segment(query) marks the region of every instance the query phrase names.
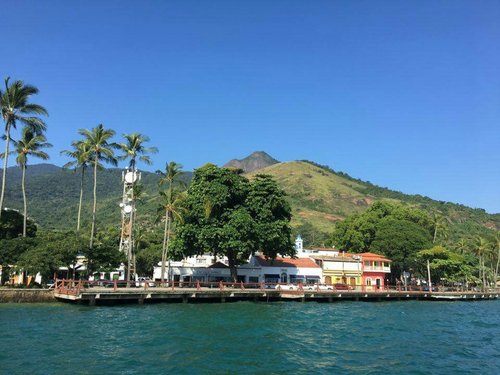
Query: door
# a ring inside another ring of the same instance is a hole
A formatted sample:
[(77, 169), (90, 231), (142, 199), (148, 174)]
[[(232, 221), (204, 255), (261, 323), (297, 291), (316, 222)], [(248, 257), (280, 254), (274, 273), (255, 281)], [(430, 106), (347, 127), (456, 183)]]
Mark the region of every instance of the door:
[(282, 273), (281, 275), (280, 282), (282, 283), (286, 283), (284, 284), (288, 283), (288, 278), (287, 273)]
[(326, 276), (325, 279), (325, 284), (331, 285), (332, 284), (332, 280), (331, 276)]

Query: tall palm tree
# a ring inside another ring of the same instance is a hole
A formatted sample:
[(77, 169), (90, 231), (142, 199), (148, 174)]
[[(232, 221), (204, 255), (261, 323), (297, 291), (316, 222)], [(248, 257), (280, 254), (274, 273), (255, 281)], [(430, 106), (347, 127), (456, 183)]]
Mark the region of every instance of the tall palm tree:
[(60, 153), (69, 157), (73, 159), (73, 160), (65, 164), (62, 168), (74, 168), (75, 170), (79, 169), (81, 170), (80, 191), (79, 205), (78, 209), (77, 224), (77, 233), (80, 230), (81, 212), (83, 200), (84, 183), (84, 179), (85, 171), (88, 166), (90, 162), (90, 148), (89, 144), (83, 141), (75, 141), (71, 144), (73, 148), (72, 150), (64, 150)]
[[(162, 250), (161, 273), (161, 282), (164, 282), (165, 263), (168, 256), (168, 252), (171, 230), (171, 216), (176, 216), (180, 217), (179, 211), (177, 209), (179, 202), (177, 194), (173, 189), (174, 182), (182, 183), (179, 179), (183, 173), (181, 165), (173, 161), (166, 164), (164, 172), (159, 170), (155, 172), (161, 176), (159, 183), (160, 186), (167, 184), (168, 186), (167, 191), (160, 191), (161, 202), (160, 206), (165, 213), (165, 224)], [(169, 273), (170, 271), (170, 259), (169, 261)]]
[(184, 209), (183, 202), (186, 196), (184, 192), (174, 188), (172, 188), (166, 191), (160, 191), (160, 203), (158, 209), (158, 213), (163, 216), (165, 221), (162, 251), (161, 272), (161, 283), (163, 284), (164, 280), (165, 264), (168, 257), (168, 263), (169, 275), (166, 280), (170, 282), (171, 278), (171, 272), (169, 250), (169, 245), (172, 232), (172, 222), (175, 221), (182, 222)]
[(6, 180), (6, 175), (8, 162), (9, 148), (11, 137), (11, 130), (16, 128), (18, 122), (21, 122), (31, 129), (34, 133), (38, 134), (46, 129), (45, 123), (38, 117), (33, 115), (43, 115), (48, 116), (47, 110), (42, 106), (28, 102), (31, 96), (38, 93), (38, 89), (31, 85), (25, 84), (19, 80), (15, 81), (9, 86), (9, 77), (4, 80), (5, 86), (5, 90), (0, 90), (0, 105), (2, 118), (5, 124), (5, 153), (4, 164), (2, 174), (2, 184), (0, 196), (0, 218), (3, 209)]
[(98, 126), (92, 129), (80, 129), (79, 132), (85, 138), (84, 142), (88, 144), (90, 156), (90, 163), (93, 167), (93, 201), (92, 218), (90, 242), (90, 246), (92, 249), (95, 234), (96, 216), (97, 192), (97, 173), (98, 167), (101, 167), (101, 162), (105, 162), (116, 166), (117, 162), (113, 150), (119, 146), (115, 143), (109, 142), (111, 138), (115, 135), (115, 131), (111, 129), (104, 129), (103, 125), (99, 124)]
[(500, 264), (500, 231), (497, 231), (495, 237), (493, 241), (493, 247), (496, 251), (496, 255), (497, 259), (496, 266), (494, 274), (494, 284), (495, 288), (497, 287), (498, 275), (499, 268)]
[(478, 257), (479, 261), (479, 277), (483, 284), (483, 290), (487, 289), (486, 288), (486, 275), (485, 262), (484, 260), (487, 253), (489, 249), (489, 242), (483, 237), (479, 236), (476, 238), (475, 247), (475, 253)]
[(151, 166), (152, 162), (148, 154), (158, 153), (158, 149), (155, 147), (145, 147), (144, 144), (150, 140), (148, 137), (139, 133), (132, 133), (130, 134), (122, 134), (126, 142), (124, 143), (120, 143), (119, 146), (121, 150), (124, 154), (119, 157), (120, 160), (130, 159), (130, 163), (129, 165), (130, 169), (135, 169), (137, 159)]
[[(22, 171), (22, 181), (23, 207), (24, 207), (23, 214), (24, 215), (23, 222), (23, 237), (26, 237), (27, 221), (27, 201), (25, 185), (26, 169), (27, 168), (28, 156), (36, 157), (45, 160), (49, 159), (49, 155), (40, 149), (52, 147), (50, 143), (46, 142), (46, 138), (43, 134), (38, 134), (33, 133), (32, 129), (28, 127), (23, 127), (21, 135), (21, 139), (17, 141), (13, 141), (15, 149), (11, 154), (17, 154), (16, 162)], [(3, 154), (0, 156), (4, 157), (7, 156)]]

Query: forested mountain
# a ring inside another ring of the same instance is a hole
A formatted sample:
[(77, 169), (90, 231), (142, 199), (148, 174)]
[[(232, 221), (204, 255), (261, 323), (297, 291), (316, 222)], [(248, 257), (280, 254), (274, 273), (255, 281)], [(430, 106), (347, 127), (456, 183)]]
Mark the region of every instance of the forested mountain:
[[(29, 165), (26, 178), (29, 217), (33, 219), (40, 227), (47, 229), (73, 229), (76, 225), (81, 176), (80, 171), (67, 170), (50, 164)], [(121, 169), (113, 168), (98, 171), (97, 185), (98, 201), (98, 212), (97, 219), (99, 224), (120, 226), (121, 215), (119, 205), (122, 198), (123, 186)], [(141, 182), (143, 186), (141, 198), (138, 204), (139, 216), (148, 216), (151, 220), (155, 219), (159, 176), (150, 172), (141, 172)], [(18, 167), (9, 167), (7, 173), (6, 207), (21, 210), (22, 202), (20, 171)], [(91, 169), (87, 169), (85, 173), (84, 204), (82, 210), (82, 223), (84, 227), (91, 221), (92, 183), (93, 176)], [(185, 178), (188, 182), (191, 177), (191, 172), (186, 172)]]
[[(418, 195), (408, 195), (352, 178), (348, 175), (308, 161), (294, 161), (283, 163), (275, 163), (247, 174), (249, 178), (258, 173), (272, 175), (286, 192), (293, 211), (292, 225), (296, 232), (300, 232), (309, 244), (322, 244), (333, 230), (336, 222), (344, 219), (351, 214), (363, 212), (376, 200), (386, 200), (407, 203), (444, 216), (449, 220), (449, 235), (452, 240), (485, 232), (489, 229), (500, 229), (500, 214), (489, 214), (481, 209), (473, 209), (459, 204), (437, 201)], [(27, 180), (27, 190), (29, 206), (29, 216), (43, 228), (72, 229), (76, 226), (76, 219), (79, 195), (80, 173), (47, 164), (29, 165)], [(120, 226), (120, 211), (119, 206), (123, 189), (121, 169), (105, 169), (98, 172), (98, 225)], [(151, 221), (155, 220), (158, 191), (158, 175), (148, 172), (142, 172), (143, 193), (138, 206), (138, 215)], [(8, 187), (5, 200), (7, 208), (22, 209), (22, 198), (20, 186), (20, 171), (16, 166), (8, 169)], [(92, 170), (86, 170), (84, 204), (82, 215), (83, 225), (89, 224), (91, 218)], [(185, 180), (189, 181), (192, 173), (186, 173)]]

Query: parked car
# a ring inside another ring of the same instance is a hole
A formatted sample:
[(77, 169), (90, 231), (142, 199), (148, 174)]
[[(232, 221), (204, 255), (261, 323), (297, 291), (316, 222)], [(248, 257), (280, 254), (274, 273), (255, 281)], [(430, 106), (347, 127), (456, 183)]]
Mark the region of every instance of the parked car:
[(338, 283), (333, 285), (335, 290), (352, 290), (353, 288), (353, 287), (347, 284)]
[(299, 289), (298, 285), (290, 284), (276, 284), (275, 289), (280, 290), (297, 290)]
[(304, 285), (303, 288), (305, 290), (333, 290), (333, 286), (332, 285), (324, 284), (307, 284), (309, 285)]

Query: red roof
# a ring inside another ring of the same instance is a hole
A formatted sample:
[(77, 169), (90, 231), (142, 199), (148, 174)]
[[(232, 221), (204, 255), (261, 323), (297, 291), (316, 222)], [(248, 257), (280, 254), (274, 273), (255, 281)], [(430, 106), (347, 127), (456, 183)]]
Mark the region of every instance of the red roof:
[(315, 268), (320, 268), (312, 259), (308, 258), (288, 258), (276, 257), (274, 260), (270, 258), (266, 259), (265, 257), (261, 256), (254, 257), (260, 266), (267, 267), (292, 267)]
[(364, 252), (366, 253), (356, 254), (359, 255), (364, 259), (362, 260), (377, 260), (391, 262), (391, 260), (386, 257), (382, 255), (369, 252)]

